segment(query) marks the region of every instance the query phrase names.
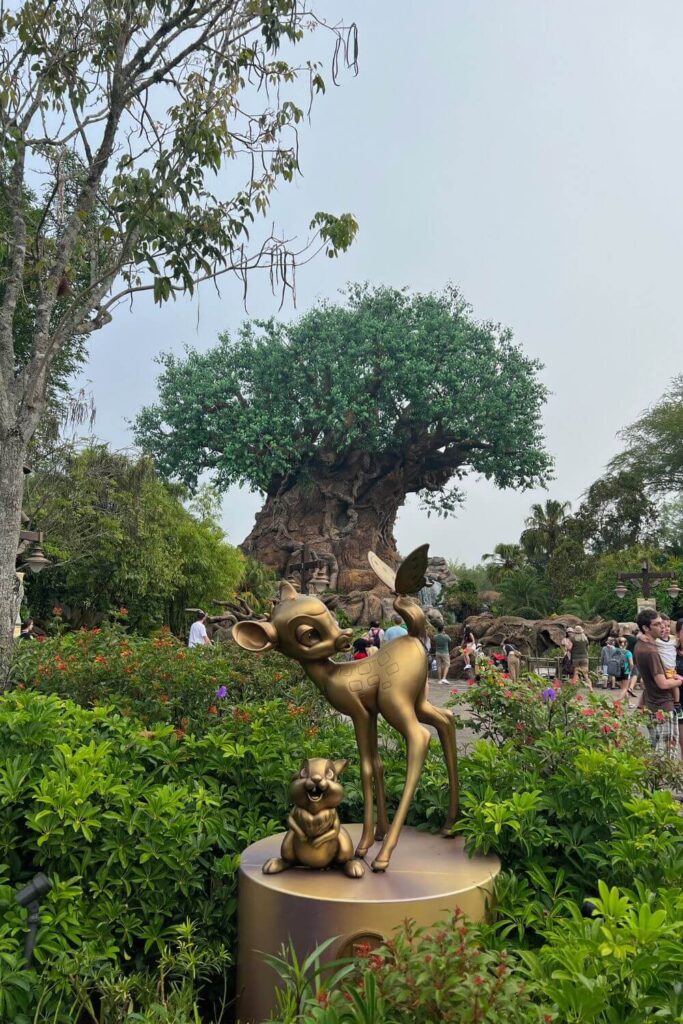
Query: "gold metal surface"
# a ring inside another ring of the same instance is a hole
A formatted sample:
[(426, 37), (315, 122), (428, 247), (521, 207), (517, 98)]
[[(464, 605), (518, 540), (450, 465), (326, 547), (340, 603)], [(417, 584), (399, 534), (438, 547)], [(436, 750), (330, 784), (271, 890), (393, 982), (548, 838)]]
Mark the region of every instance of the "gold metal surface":
[[(419, 780), (431, 736), (424, 725), (434, 726), (443, 750), (449, 781), (449, 806), (443, 834), (448, 836), (458, 814), (458, 787), (455, 727), (452, 711), (431, 706), (426, 695), (428, 656), (420, 639), (426, 632), (426, 621), (422, 609), (398, 592), (393, 605), (408, 627), (408, 634), (383, 645), (375, 656), (356, 661), (335, 664), (330, 657), (349, 649), (352, 632), (341, 628), (326, 606), (314, 595), (301, 595), (286, 581), (281, 584), (280, 599), (268, 621), (248, 621), (235, 624), (232, 638), (242, 647), (257, 654), (274, 648), (300, 663), (311, 680), (336, 710), (352, 718), (359, 752), (364, 805), (363, 831), (356, 849), (356, 857), (364, 858), (376, 839), (384, 842), (371, 864), (373, 871), (386, 871), (395, 848)], [(404, 790), (390, 827), (387, 816), (382, 763), (378, 753), (377, 730), (378, 713), (406, 739), (407, 767)], [(396, 574), (395, 586), (421, 583), (427, 566), (428, 545), (423, 545), (408, 556)], [(391, 570), (374, 555), (370, 563), (384, 583)], [(377, 824), (375, 829), (372, 792), (377, 805)]]
[[(275, 973), (263, 963), (261, 953), (277, 953), (291, 938), (300, 960), (329, 937), (338, 936), (321, 959), (326, 960), (352, 954), (355, 946), (374, 945), (385, 939), (408, 917), (429, 928), (457, 907), (473, 920), (485, 920), (493, 882), (501, 866), (495, 855), (467, 857), (461, 836), (447, 843), (439, 837), (405, 827), (389, 873), (371, 874), (352, 882), (336, 871), (313, 872), (300, 869), (264, 876), (261, 865), (270, 856), (277, 856), (284, 835), (280, 834), (251, 845), (242, 855), (239, 883), (238, 1017), (239, 1021), (264, 1021), (274, 1006)], [(363, 829), (360, 824), (346, 826), (353, 841), (359, 842)]]
[(295, 805), (288, 818), (289, 829), (283, 839), (279, 857), (271, 857), (263, 864), (263, 874), (277, 874), (298, 866), (320, 869), (338, 865), (348, 877), (359, 878), (365, 874), (363, 861), (355, 857), (353, 843), (347, 831), (341, 825), (337, 809), (343, 798), (343, 788), (337, 779), (348, 763), (344, 760), (333, 761), (325, 758), (315, 758), (305, 761), (300, 771), (293, 777), (289, 790), (290, 798)]

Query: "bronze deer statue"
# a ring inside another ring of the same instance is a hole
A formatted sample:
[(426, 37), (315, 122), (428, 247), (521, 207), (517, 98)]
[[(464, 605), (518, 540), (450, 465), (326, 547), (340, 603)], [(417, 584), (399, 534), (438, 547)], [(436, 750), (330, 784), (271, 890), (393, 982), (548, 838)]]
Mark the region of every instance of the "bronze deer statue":
[[(374, 871), (386, 871), (395, 848), (417, 786), (431, 736), (424, 725), (435, 727), (445, 756), (449, 782), (449, 810), (442, 834), (449, 835), (458, 815), (458, 788), (455, 726), (452, 712), (434, 707), (427, 699), (428, 655), (420, 639), (426, 632), (425, 613), (405, 595), (416, 592), (424, 583), (428, 545), (423, 545), (406, 558), (396, 573), (372, 552), (367, 556), (376, 575), (397, 594), (393, 605), (408, 627), (408, 634), (388, 642), (369, 658), (350, 662), (334, 663), (331, 657), (350, 648), (351, 630), (342, 629), (318, 596), (300, 594), (286, 581), (281, 584), (280, 598), (268, 621), (244, 621), (233, 626), (233, 638), (244, 650), (259, 652), (275, 649), (298, 662), (334, 709), (352, 718), (359, 752), (364, 806), (363, 831), (355, 854), (362, 859), (375, 841), (384, 841), (371, 866)], [(407, 770), (404, 790), (390, 826), (388, 821), (384, 789), (383, 766), (378, 752), (377, 729), (378, 713), (405, 738), (407, 749)], [(377, 809), (377, 828), (373, 820), (373, 780)]]

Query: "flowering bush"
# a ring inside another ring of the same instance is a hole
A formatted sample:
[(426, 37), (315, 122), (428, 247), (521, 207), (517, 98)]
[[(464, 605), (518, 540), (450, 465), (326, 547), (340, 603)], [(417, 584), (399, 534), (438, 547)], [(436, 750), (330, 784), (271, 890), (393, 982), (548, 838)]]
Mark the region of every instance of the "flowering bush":
[(529, 675), (513, 681), (506, 675), (492, 668), (483, 670), (464, 693), (456, 694), (452, 703), (456, 707), (467, 706), (469, 710), (466, 726), (499, 746), (508, 741), (528, 745), (557, 729), (573, 733), (577, 741), (605, 742), (644, 754), (648, 748), (634, 717), (626, 715), (623, 704), (593, 693), (586, 695), (572, 682), (555, 680), (551, 683), (539, 676)]
[(168, 723), (185, 732), (202, 733), (225, 715), (231, 715), (231, 706), (249, 701), (292, 696), (296, 699), (312, 689), (297, 664), (272, 652), (256, 659), (233, 644), (188, 649), (166, 630), (152, 639), (128, 633), (119, 622), (96, 629), (62, 633), (41, 643), (25, 642), (16, 645), (12, 674), (16, 685), (69, 698), (86, 707), (113, 706), (124, 716), (135, 716), (147, 725)]
[(324, 979), (315, 992), (307, 991), (296, 1015), (286, 1016), (283, 1024), (297, 1020), (309, 1024), (333, 1024), (374, 1021), (378, 1024), (409, 1024), (440, 1021), (455, 1024), (530, 1024), (553, 1019), (533, 998), (533, 991), (520, 971), (518, 958), (512, 953), (484, 948), (480, 930), (470, 925), (456, 912), (450, 919), (432, 929), (416, 928), (413, 921), (408, 921), (385, 946), (367, 952), (358, 962), (357, 968), (339, 984), (326, 988)]

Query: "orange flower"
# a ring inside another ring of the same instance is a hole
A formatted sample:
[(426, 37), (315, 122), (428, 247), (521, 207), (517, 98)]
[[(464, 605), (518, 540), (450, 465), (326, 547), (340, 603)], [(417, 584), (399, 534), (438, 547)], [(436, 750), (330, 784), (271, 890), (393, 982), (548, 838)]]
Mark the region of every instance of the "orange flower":
[(57, 605), (52, 608), (52, 614), (57, 617), (61, 616), (63, 611), (62, 607)]
[(176, 730), (175, 728), (175, 734), (177, 738), (179, 741), (183, 739), (185, 735), (185, 731), (181, 728), (177, 728)]
[(168, 699), (168, 695), (164, 693), (165, 694), (160, 694), (159, 701), (165, 704), (168, 703), (169, 697)]
[(21, 683), (18, 683), (16, 687), (17, 690), (23, 690), (25, 689), (25, 685)]
[(118, 615), (121, 616), (127, 616), (128, 614), (128, 609), (125, 607), (121, 606), (118, 610)]
[(97, 663), (102, 664), (106, 664), (107, 660), (105, 656), (101, 655), (96, 655), (94, 661)]
[(208, 710), (209, 714), (214, 715), (216, 715), (218, 712), (217, 706), (215, 704), (210, 706)]

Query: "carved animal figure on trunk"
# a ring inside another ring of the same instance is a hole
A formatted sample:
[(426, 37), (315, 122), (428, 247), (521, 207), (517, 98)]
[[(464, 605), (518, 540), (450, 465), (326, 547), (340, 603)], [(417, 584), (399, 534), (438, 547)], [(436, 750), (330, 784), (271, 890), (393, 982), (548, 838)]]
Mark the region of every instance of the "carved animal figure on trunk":
[[(408, 634), (386, 643), (371, 658), (335, 664), (330, 657), (350, 648), (351, 630), (342, 630), (326, 606), (315, 596), (298, 594), (288, 582), (282, 582), (279, 601), (268, 621), (245, 621), (233, 627), (233, 639), (246, 650), (258, 652), (275, 649), (300, 663), (311, 680), (336, 710), (350, 717), (353, 722), (360, 758), (364, 808), (363, 830), (355, 855), (363, 858), (375, 841), (384, 841), (371, 866), (374, 871), (384, 871), (388, 867), (417, 786), (431, 737), (424, 725), (434, 726), (443, 749), (449, 780), (449, 806), (443, 834), (448, 836), (458, 815), (457, 753), (454, 720), (450, 710), (433, 707), (426, 698), (428, 657), (420, 638), (427, 631), (423, 610), (405, 596), (423, 587), (428, 545), (424, 545), (408, 556), (396, 573), (372, 552), (367, 555), (375, 574), (396, 593), (393, 606), (407, 624)], [(378, 713), (404, 737), (408, 751), (405, 788), (390, 826), (387, 817), (382, 763), (378, 753), (377, 730)], [(376, 829), (373, 811), (373, 781), (377, 810)]]

